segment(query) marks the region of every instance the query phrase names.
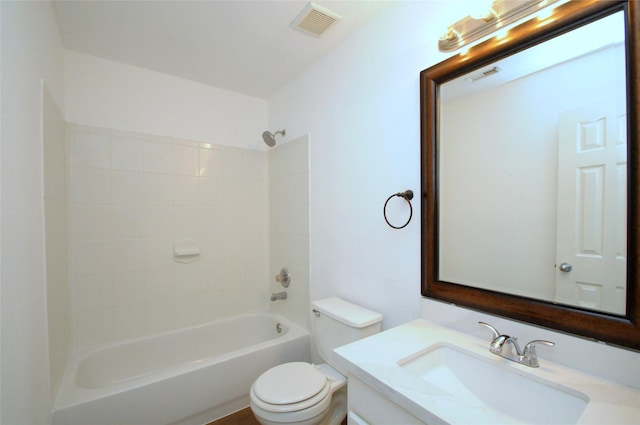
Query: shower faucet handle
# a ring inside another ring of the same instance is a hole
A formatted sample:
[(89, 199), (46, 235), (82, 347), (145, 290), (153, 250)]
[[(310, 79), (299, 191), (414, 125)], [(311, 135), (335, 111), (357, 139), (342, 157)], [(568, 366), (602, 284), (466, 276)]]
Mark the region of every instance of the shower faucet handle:
[(277, 275), (275, 277), (276, 282), (279, 282), (284, 288), (288, 288), (290, 283), (290, 274), (288, 270), (288, 269), (283, 267), (280, 271), (281, 272)]

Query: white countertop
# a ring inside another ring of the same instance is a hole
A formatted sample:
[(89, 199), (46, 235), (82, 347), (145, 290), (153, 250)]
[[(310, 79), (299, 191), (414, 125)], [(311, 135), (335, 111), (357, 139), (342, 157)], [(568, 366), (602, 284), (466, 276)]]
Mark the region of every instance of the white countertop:
[[(495, 416), (490, 416), (477, 407), (472, 407), (433, 389), (431, 385), (419, 377), (408, 372), (397, 362), (439, 343), (451, 344), (486, 360), (510, 369), (522, 376), (533, 376), (553, 382), (587, 396), (589, 401), (577, 424), (606, 424), (611, 425), (640, 424), (640, 391), (544, 360), (544, 348), (538, 350), (540, 368), (531, 368), (505, 359), (489, 352), (489, 336), (486, 341), (424, 320), (419, 319), (336, 349), (334, 353), (335, 361), (347, 371), (425, 423), (442, 424), (495, 423)], [(516, 395), (518, 388), (512, 388)]]

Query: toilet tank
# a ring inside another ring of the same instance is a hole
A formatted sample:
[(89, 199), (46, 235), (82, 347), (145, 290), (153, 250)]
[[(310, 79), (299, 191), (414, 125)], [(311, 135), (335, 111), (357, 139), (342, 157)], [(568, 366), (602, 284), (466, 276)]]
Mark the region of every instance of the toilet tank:
[(381, 314), (356, 305), (336, 297), (332, 297), (311, 302), (313, 315), (311, 320), (312, 334), (319, 356), (328, 364), (344, 374), (346, 373), (336, 366), (333, 357), (333, 349), (380, 332), (383, 318)]

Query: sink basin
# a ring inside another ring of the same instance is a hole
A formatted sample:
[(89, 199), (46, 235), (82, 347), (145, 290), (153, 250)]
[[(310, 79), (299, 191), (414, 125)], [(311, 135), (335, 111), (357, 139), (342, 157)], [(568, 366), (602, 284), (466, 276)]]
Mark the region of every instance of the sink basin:
[(460, 405), (468, 406), (472, 411), (481, 412), (484, 419), (475, 416), (474, 423), (531, 424), (575, 424), (586, 407), (589, 399), (586, 395), (574, 390), (517, 370), (517, 367), (503, 365), (449, 344), (437, 344), (397, 362), (405, 371), (424, 380), (449, 399), (455, 400)]

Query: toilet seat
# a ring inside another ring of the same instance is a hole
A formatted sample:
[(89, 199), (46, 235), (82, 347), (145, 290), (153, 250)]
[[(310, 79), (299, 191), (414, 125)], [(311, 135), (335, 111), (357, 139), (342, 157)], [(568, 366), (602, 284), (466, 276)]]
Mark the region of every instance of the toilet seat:
[(251, 397), (254, 403), (262, 409), (276, 413), (294, 412), (310, 408), (330, 399), (330, 393), (331, 385), (328, 377), (319, 371), (309, 363), (293, 362), (279, 365), (263, 373), (254, 383), (251, 388)]

